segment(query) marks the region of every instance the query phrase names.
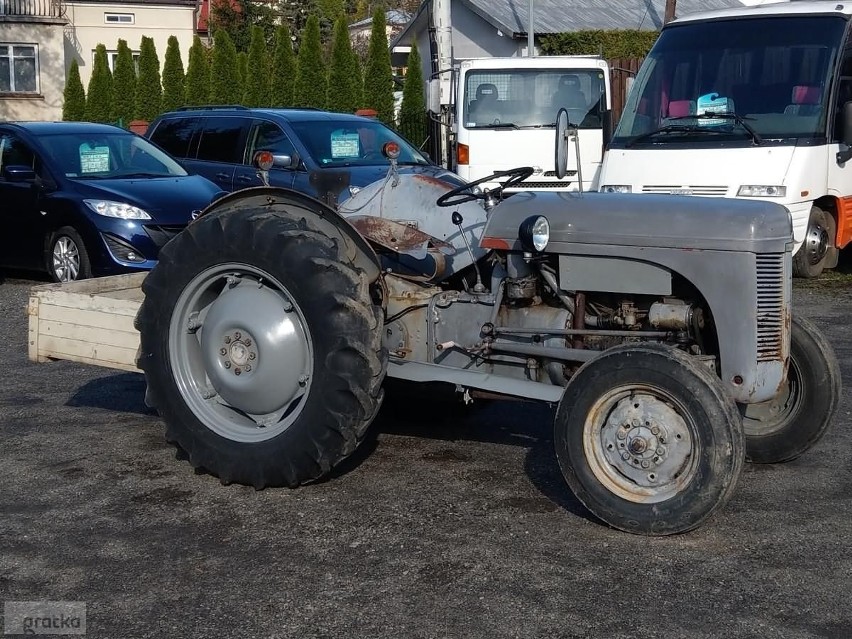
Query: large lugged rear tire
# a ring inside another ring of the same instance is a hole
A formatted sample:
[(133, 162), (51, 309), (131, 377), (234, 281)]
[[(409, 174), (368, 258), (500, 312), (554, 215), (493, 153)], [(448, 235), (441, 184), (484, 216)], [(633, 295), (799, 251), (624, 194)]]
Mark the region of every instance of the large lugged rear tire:
[(161, 251), (159, 262), (143, 283), (145, 299), (136, 321), (141, 334), (140, 367), (145, 371), (151, 400), (166, 422), (166, 438), (184, 449), (194, 467), (206, 469), (226, 483), (235, 482), (256, 486), (295, 486), (321, 477), (356, 448), (380, 408), (387, 356), (381, 345), (381, 309), (371, 301), (371, 282), (345, 254), (344, 247), (323, 233), (314, 222), (317, 214), (301, 203), (293, 202), (276, 206), (209, 214), (192, 224)]
[(803, 454), (818, 442), (827, 431), (837, 407), (841, 390), (841, 380), (838, 362), (828, 341), (813, 323), (801, 317), (794, 317), (792, 321), (790, 358), (787, 387), (777, 397), (767, 402), (744, 406), (743, 424), (746, 436), (747, 460), (757, 463), (779, 463), (793, 460)]
[(662, 346), (649, 344), (617, 346), (580, 368), (569, 383), (557, 410), (554, 441), (562, 473), (577, 498), (595, 515), (609, 525), (628, 532), (649, 535), (667, 535), (688, 531), (700, 525), (728, 500), (733, 491), (744, 461), (744, 438), (737, 406), (729, 399), (715, 374), (682, 352)]

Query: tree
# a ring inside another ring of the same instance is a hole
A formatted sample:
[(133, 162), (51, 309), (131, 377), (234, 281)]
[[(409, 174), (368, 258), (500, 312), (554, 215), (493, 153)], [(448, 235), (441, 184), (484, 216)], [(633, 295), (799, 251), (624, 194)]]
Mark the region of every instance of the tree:
[(63, 112), (63, 120), (68, 121), (81, 121), (85, 119), (86, 101), (85, 91), (80, 77), (78, 61), (74, 59), (71, 64), (64, 91)]
[(329, 85), (327, 105), (329, 110), (352, 113), (361, 105), (363, 88), (360, 66), (358, 59), (352, 48), (345, 18), (341, 17), (335, 21), (329, 77)]
[(234, 104), (241, 104), (244, 97), (249, 74), (248, 63), (248, 55), (244, 52), (239, 52), (237, 55), (237, 68), (239, 80), (238, 91), (238, 97)]
[(376, 110), (379, 119), (387, 123), (392, 123), (394, 113), (393, 80), (390, 55), (386, 33), (386, 24), (385, 13), (381, 10), (375, 10), (373, 16), (371, 34), (364, 80), (364, 99), (363, 106)]
[(400, 116), (400, 126), (404, 135), (410, 139), (416, 144), (421, 145), (426, 138), (426, 110), (423, 77), (420, 58), (416, 43), (412, 43), (412, 47), (408, 57), (407, 70), (404, 81), (402, 102)]
[(279, 107), (290, 106), (293, 101), (294, 88), (296, 71), (296, 62), (289, 29), (286, 24), (277, 28), (275, 36), (275, 47), (272, 68), (270, 92), (270, 105)]
[[(255, 2), (248, 0), (211, 0), (209, 25), (210, 31), (215, 32), (221, 29), (228, 33), (238, 52), (247, 52), (250, 48), (253, 26), (259, 26), (263, 30), (265, 42), (271, 41), (279, 15), (279, 10), (293, 4), (293, 0), (278, 3), (278, 8), (267, 2)], [(312, 4), (314, 0), (307, 0)]]
[(154, 42), (151, 37), (143, 36), (140, 45), (139, 72), (136, 90), (136, 105), (135, 112), (138, 119), (150, 122), (162, 112), (162, 90), (159, 61)]
[(248, 55), (248, 74), (244, 81), (245, 86), (243, 104), (249, 107), (263, 107), (271, 105), (270, 92), (270, 62), (263, 30), (260, 26), (253, 26), (252, 31), (252, 37)]
[(195, 35), (189, 52), (187, 72), (185, 80), (186, 104), (194, 106), (202, 106), (210, 103), (211, 84), (210, 69), (208, 62), (208, 54), (199, 36)]
[(237, 104), (241, 98), (239, 71), (237, 65), (237, 53), (233, 43), (227, 32), (221, 29), (215, 33), (212, 56), (211, 75), (211, 88), (210, 99), (213, 104)]
[(89, 82), (86, 100), (85, 119), (89, 121), (107, 123), (111, 121), (112, 86), (112, 76), (109, 67), (106, 49), (103, 44), (98, 44), (96, 48), (91, 78)]
[(169, 36), (164, 62), (162, 78), (163, 90), (162, 110), (171, 111), (185, 105), (186, 101), (184, 68), (181, 57), (179, 43), (176, 36)]
[(115, 61), (112, 86), (112, 102), (111, 119), (126, 127), (134, 116), (136, 86), (137, 82), (136, 70), (131, 50), (125, 40), (119, 38), (117, 46), (117, 55)]
[(298, 55), (296, 80), (293, 100), (294, 106), (324, 108), (327, 97), (327, 76), (321, 48), (319, 20), (316, 15), (311, 15), (307, 21)]

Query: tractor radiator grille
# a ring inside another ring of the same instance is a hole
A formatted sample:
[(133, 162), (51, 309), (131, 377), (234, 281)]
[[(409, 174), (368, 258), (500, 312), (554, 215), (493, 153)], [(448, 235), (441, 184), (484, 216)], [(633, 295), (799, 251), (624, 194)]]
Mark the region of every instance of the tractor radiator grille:
[(757, 361), (773, 361), (781, 358), (783, 350), (785, 315), (784, 295), (785, 285), (785, 253), (759, 255), (756, 257), (757, 301)]

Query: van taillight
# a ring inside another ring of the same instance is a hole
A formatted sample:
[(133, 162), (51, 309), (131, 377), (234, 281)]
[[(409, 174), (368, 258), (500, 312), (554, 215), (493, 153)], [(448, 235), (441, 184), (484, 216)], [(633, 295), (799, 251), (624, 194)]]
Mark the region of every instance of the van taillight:
[(457, 165), (469, 165), (469, 149), (468, 145), (462, 144), (457, 144)]

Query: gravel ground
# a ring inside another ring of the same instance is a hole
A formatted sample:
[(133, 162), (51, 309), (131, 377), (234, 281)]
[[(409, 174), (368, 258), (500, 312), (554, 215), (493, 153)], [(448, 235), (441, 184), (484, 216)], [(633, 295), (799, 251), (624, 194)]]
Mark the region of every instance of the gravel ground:
[[(373, 429), (374, 437), (328, 481), (294, 490), (222, 486), (211, 475), (197, 474), (163, 441), (163, 423), (143, 409), (143, 377), (65, 362), (33, 365), (26, 358), (26, 303), (31, 282), (0, 273), (0, 333), (6, 336), (0, 397), (0, 600), (70, 600), (87, 602), (89, 637), (122, 637), (626, 637), (849, 637), (852, 629), (849, 592), (852, 581), (851, 401), (846, 387), (833, 428), (819, 445), (796, 462), (774, 466), (747, 466), (730, 504), (697, 532), (650, 540), (608, 529), (588, 516), (563, 484), (552, 450), (549, 408), (531, 404), (494, 402), (464, 418), (406, 421), (383, 416)], [(852, 379), (848, 325), (852, 279), (839, 275), (795, 286), (796, 311), (814, 319), (833, 341), (845, 379)]]

